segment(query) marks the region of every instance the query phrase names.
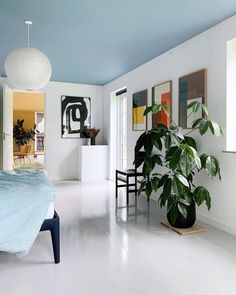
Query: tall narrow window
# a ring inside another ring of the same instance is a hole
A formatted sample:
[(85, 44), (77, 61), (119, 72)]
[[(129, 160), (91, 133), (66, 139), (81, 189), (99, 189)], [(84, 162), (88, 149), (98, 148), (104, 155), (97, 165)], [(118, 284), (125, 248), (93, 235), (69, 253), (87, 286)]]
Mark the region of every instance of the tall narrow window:
[(236, 110), (236, 38), (233, 39), (227, 42), (227, 100), (226, 121), (226, 150), (229, 151), (236, 151), (236, 139), (235, 135), (236, 123), (235, 108)]
[(117, 118), (118, 135), (117, 144), (117, 154), (118, 152), (117, 158), (118, 162), (117, 165), (119, 169), (126, 169), (127, 167), (127, 94), (126, 90), (123, 90), (117, 93), (117, 113), (118, 111)]

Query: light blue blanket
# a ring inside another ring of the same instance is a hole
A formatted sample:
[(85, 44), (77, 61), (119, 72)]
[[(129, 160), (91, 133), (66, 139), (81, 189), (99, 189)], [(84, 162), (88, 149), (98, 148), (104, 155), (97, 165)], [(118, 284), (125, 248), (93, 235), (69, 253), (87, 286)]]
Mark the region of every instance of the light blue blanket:
[(47, 178), (46, 173), (42, 170), (3, 171), (0, 170), (0, 251), (3, 251), (16, 254), (19, 256), (23, 256), (27, 254), (36, 238), (42, 224), (47, 213), (50, 202), (55, 198), (55, 192), (54, 188)]

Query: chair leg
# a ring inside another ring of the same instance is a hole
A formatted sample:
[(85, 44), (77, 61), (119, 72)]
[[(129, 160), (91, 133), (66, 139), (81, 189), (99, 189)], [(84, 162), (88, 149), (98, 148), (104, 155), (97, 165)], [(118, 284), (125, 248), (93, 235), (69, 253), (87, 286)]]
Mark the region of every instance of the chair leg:
[(117, 200), (118, 196), (118, 173), (116, 170), (116, 176), (115, 185), (115, 189), (116, 191), (115, 192), (115, 196)]
[(126, 186), (126, 194), (127, 206), (129, 203), (129, 177), (127, 174), (127, 178), (125, 179), (127, 179)]
[(60, 263), (60, 228), (59, 219), (57, 219), (55, 223), (55, 227), (54, 225), (50, 230), (52, 242), (54, 256), (54, 260), (56, 264)]

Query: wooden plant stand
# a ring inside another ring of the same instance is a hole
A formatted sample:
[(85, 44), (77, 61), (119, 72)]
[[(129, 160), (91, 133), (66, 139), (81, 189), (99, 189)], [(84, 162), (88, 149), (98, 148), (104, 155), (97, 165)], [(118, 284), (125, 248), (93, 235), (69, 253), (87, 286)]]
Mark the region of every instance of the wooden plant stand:
[(160, 223), (165, 226), (172, 230), (180, 235), (188, 235), (197, 233), (206, 232), (207, 230), (206, 228), (197, 224), (195, 224), (190, 228), (183, 229), (181, 228), (176, 228), (170, 225), (168, 221), (166, 220), (161, 220)]

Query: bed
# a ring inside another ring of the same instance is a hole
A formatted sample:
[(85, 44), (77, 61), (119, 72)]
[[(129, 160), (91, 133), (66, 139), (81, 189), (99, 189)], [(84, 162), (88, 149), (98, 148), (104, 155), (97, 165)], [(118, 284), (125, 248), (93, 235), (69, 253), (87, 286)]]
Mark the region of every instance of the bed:
[(23, 256), (28, 253), (36, 238), (39, 232), (49, 230), (51, 234), (54, 256), (54, 263), (60, 263), (60, 220), (58, 215), (54, 208), (53, 202), (55, 197), (55, 191), (53, 186), (48, 179), (45, 171), (41, 170), (19, 170), (17, 171), (0, 171), (0, 251), (16, 254), (18, 256)]

